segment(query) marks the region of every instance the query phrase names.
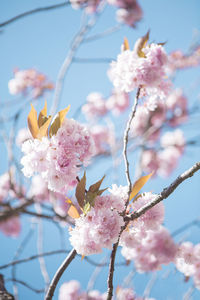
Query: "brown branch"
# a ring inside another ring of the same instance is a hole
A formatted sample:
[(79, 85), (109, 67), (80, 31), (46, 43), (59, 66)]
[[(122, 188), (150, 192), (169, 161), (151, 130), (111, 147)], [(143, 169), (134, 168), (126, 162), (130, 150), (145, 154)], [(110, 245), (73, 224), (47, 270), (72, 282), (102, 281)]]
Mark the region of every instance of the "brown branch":
[[(124, 142), (123, 151), (122, 153), (124, 158), (125, 166), (125, 172), (127, 180), (128, 186), (128, 195), (130, 195), (132, 187), (130, 175), (129, 168), (129, 163), (127, 155), (128, 137), (128, 136), (130, 129), (132, 121), (135, 115), (137, 106), (140, 93), (140, 88), (138, 88), (135, 99), (134, 104), (132, 108), (132, 110), (128, 121), (127, 124), (124, 134)], [(125, 204), (128, 204), (129, 198), (128, 196), (127, 203)]]
[(111, 300), (113, 295), (113, 279), (114, 273), (115, 259), (118, 246), (119, 242), (119, 238), (116, 244), (115, 242), (114, 246), (113, 244), (113, 249), (111, 253), (110, 265), (109, 268), (109, 274), (107, 284), (108, 284), (107, 299), (107, 300)]
[(174, 191), (182, 182), (191, 177), (199, 170), (200, 170), (200, 162), (197, 162), (197, 163), (176, 178), (176, 180), (170, 184), (171, 185), (166, 188), (164, 188), (162, 192), (158, 195), (157, 195), (153, 201), (147, 204), (131, 215), (125, 217), (124, 220), (127, 222), (132, 221), (138, 218), (142, 215), (147, 211), (163, 200), (167, 198), (171, 194), (174, 192)]
[(0, 27), (2, 27), (12, 23), (20, 19), (29, 15), (30, 15), (40, 12), (51, 10), (63, 7), (68, 5), (70, 3), (66, 1), (58, 4), (52, 5), (51, 6), (41, 7), (28, 11), (25, 12), (13, 17), (10, 19), (1, 23), (0, 22)]
[(18, 283), (26, 287), (36, 293), (44, 293), (44, 289), (37, 289), (33, 287), (24, 281), (17, 279), (9, 278), (4, 280), (7, 282), (8, 282), (10, 281)]
[(62, 250), (56, 250), (48, 252), (46, 252), (39, 254), (31, 256), (27, 258), (22, 259), (13, 261), (7, 264), (0, 266), (0, 269), (4, 269), (14, 265), (28, 262), (35, 259), (38, 259), (38, 257), (45, 256), (55, 255), (56, 254), (69, 253), (69, 251), (68, 250), (64, 250), (60, 249)]
[(62, 275), (66, 269), (75, 257), (77, 253), (75, 249), (72, 249), (68, 256), (65, 259), (61, 265), (56, 272), (56, 273), (53, 278), (50, 284), (49, 288), (45, 297), (45, 300), (51, 300), (54, 294), (54, 292), (59, 281)]
[(34, 200), (32, 199), (28, 199), (28, 201), (22, 204), (8, 210), (1, 211), (0, 214), (0, 222), (4, 221), (11, 217), (16, 216), (23, 212), (25, 209), (27, 207), (33, 204), (34, 202)]

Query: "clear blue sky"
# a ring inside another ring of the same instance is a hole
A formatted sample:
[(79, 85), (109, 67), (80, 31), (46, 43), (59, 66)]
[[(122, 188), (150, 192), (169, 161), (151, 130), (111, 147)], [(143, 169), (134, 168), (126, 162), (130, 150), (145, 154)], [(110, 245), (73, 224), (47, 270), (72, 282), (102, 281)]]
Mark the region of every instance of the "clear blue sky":
[[(51, 80), (55, 82), (61, 65), (67, 53), (71, 40), (80, 27), (81, 12), (74, 10), (68, 6), (63, 8), (47, 12), (42, 12), (22, 19), (3, 28), (0, 34), (1, 47), (0, 64), (1, 68), (0, 85), (0, 103), (14, 99), (8, 92), (7, 83), (12, 77), (13, 68), (27, 69), (33, 67), (46, 74)], [(160, 42), (167, 41), (166, 50), (171, 51), (179, 48), (187, 52), (194, 35), (200, 28), (200, 0), (155, 0), (151, 1), (139, 0), (144, 13), (144, 18), (137, 26), (136, 30), (125, 26), (118, 32), (99, 40), (83, 44), (77, 53), (77, 57), (86, 58), (115, 58), (125, 35), (133, 45), (137, 38), (143, 35), (150, 29), (151, 33), (151, 39)], [(109, 94), (112, 86), (107, 77), (108, 64), (83, 64), (74, 63), (66, 77), (60, 108), (65, 108), (70, 102), (71, 106), (69, 117), (71, 117), (78, 107), (83, 103), (90, 92), (97, 91), (105, 95)], [(166, 209), (165, 225), (171, 231), (199, 216), (200, 206), (199, 196), (200, 192), (199, 183), (200, 175), (196, 174), (192, 179), (186, 182), (170, 197), (165, 201)], [(192, 283), (183, 283), (183, 277), (179, 274), (173, 275), (166, 280), (159, 279), (152, 292), (152, 296), (159, 300), (176, 299), (181, 299), (183, 294)], [(23, 0), (19, 1), (7, 0), (0, 0), (0, 23), (22, 12), (41, 6), (49, 5), (59, 2), (54, 0), (32, 1)], [(186, 169), (199, 159), (199, 148), (191, 147), (186, 151), (177, 170), (173, 173), (171, 178), (166, 180), (152, 180), (147, 186), (147, 190), (159, 192), (173, 180), (178, 174)], [(194, 89), (192, 84), (200, 80), (199, 68), (180, 73), (174, 83), (178, 87), (183, 87), (185, 93), (188, 97), (191, 106), (196, 99), (200, 91), (198, 86)], [(80, 281), (84, 290), (94, 268), (77, 258), (64, 275), (61, 282), (76, 279)], [(23, 218), (23, 229), (19, 240), (9, 239), (0, 234), (0, 265), (11, 260), (19, 242), (23, 240), (29, 229), (27, 218)], [(20, 280), (24, 278), (32, 285), (39, 288), (43, 288), (43, 280), (39, 272), (39, 263), (35, 261), (19, 266), (17, 273)], [(114, 8), (107, 7), (90, 34), (100, 33), (107, 28), (116, 25)], [(45, 250), (51, 250), (60, 248), (60, 241), (57, 228), (48, 222), (45, 222)], [(64, 256), (60, 255), (46, 259), (51, 278)], [(139, 275), (134, 278), (133, 282), (137, 292), (142, 293), (149, 275)], [(34, 294), (24, 287), (19, 286), (20, 296), (22, 300), (28, 299), (33, 300), (42, 299), (41, 295)], [(106, 290), (107, 268), (100, 273), (95, 287), (102, 291)], [(26, 257), (36, 253), (36, 231), (22, 256)], [(115, 286), (121, 283), (124, 275), (129, 273), (130, 267), (116, 269), (115, 278)], [(0, 163), (0, 174), (4, 172), (7, 168), (5, 147), (0, 143), (1, 158)], [(91, 176), (98, 174), (98, 178), (106, 172), (107, 162), (90, 172)], [(187, 238), (195, 243), (199, 242), (199, 231), (194, 229)], [(186, 128), (188, 138), (198, 133), (198, 123), (196, 118), (196, 132), (191, 125)], [(1, 115), (11, 116), (15, 111), (16, 107), (4, 109), (0, 108)], [(19, 121), (18, 128), (26, 127), (26, 116), (29, 108), (27, 108)], [(200, 299), (200, 292), (195, 292), (193, 299), (196, 300)], [(52, 98), (52, 94), (47, 94), (49, 108)], [(108, 175), (105, 184), (110, 185), (112, 178)], [(8, 279), (11, 275), (8, 269), (4, 274)], [(121, 185), (125, 183), (125, 179), (120, 175), (122, 179)], [(11, 292), (11, 283), (7, 285)], [(123, 260), (119, 255), (117, 261)], [(38, 108), (44, 104), (39, 103)], [(67, 228), (65, 230), (67, 241)], [(98, 256), (92, 258), (97, 260)]]

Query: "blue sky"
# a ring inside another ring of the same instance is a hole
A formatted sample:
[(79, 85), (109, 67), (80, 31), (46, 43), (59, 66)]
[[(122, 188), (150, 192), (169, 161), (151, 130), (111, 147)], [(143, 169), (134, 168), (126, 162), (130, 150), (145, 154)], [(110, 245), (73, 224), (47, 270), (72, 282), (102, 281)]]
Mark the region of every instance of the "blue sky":
[[(15, 67), (22, 69), (35, 68), (48, 75), (51, 80), (55, 82), (61, 65), (68, 51), (70, 43), (80, 26), (81, 12), (68, 6), (63, 8), (47, 12), (42, 12), (22, 19), (3, 28), (0, 34), (1, 46), (0, 64), (1, 68), (0, 85), (0, 104), (15, 98), (8, 93), (7, 83), (12, 77), (12, 72)], [(149, 1), (139, 0), (144, 13), (144, 17), (135, 30), (122, 25), (121, 30), (101, 39), (83, 44), (78, 51), (77, 58), (111, 58), (115, 59), (120, 50), (120, 46), (125, 35), (129, 40), (130, 44), (134, 44), (135, 40), (146, 33), (150, 28), (151, 34), (151, 40), (160, 42), (167, 41), (165, 48), (169, 52), (179, 48), (186, 52), (189, 48), (193, 38), (200, 28), (200, 2), (196, 0), (157, 0)], [(107, 96), (110, 92), (112, 85), (107, 76), (108, 64), (104, 63), (73, 63), (66, 77), (59, 109), (71, 104), (69, 117), (72, 117), (77, 108), (83, 103), (90, 92), (97, 91)], [(172, 231), (199, 216), (200, 207), (199, 194), (199, 183), (200, 175), (196, 174), (192, 179), (186, 182), (170, 197), (165, 202), (166, 208), (165, 225)], [(180, 274), (170, 275), (167, 280), (159, 279), (152, 291), (152, 296), (159, 300), (174, 299), (181, 299), (183, 294), (192, 283), (183, 283), (183, 278)], [(56, 0), (38, 0), (26, 1), (0, 0), (0, 23), (22, 12), (41, 6), (54, 4)], [(191, 70), (184, 71), (178, 75), (175, 81), (175, 86), (182, 87), (189, 100), (190, 107), (198, 97), (200, 91), (199, 84), (200, 76), (199, 67)], [(169, 179), (154, 179), (146, 186), (148, 190), (159, 192), (173, 180), (178, 174), (186, 169), (199, 159), (199, 147), (190, 147), (186, 151), (178, 168)], [(18, 245), (24, 238), (29, 231), (29, 225), (27, 217), (22, 218), (23, 230), (18, 240), (5, 238), (0, 232), (0, 265), (11, 260)], [(77, 258), (64, 275), (61, 281), (76, 279), (80, 281), (84, 290), (94, 268)], [(38, 262), (33, 262), (22, 265), (18, 268), (19, 279), (25, 278), (35, 287), (42, 288), (43, 280), (39, 272)], [(117, 25), (115, 18), (115, 8), (107, 7), (89, 35), (93, 35), (102, 32), (107, 28)], [(45, 250), (51, 250), (60, 248), (60, 240), (57, 229), (49, 222), (45, 222), (44, 226), (45, 236)], [(64, 256), (58, 255), (46, 259), (51, 278)], [(140, 275), (133, 278), (133, 282), (137, 292), (141, 294), (150, 275)], [(98, 163), (95, 169), (88, 172), (92, 178), (98, 175), (98, 180), (107, 168), (108, 161), (104, 163)], [(36, 231), (33, 236), (23, 254), (24, 258), (37, 252), (36, 245)], [(34, 294), (27, 289), (19, 286), (20, 299), (42, 299), (41, 295)], [(100, 274), (95, 287), (102, 291), (106, 291), (106, 281), (107, 267)], [(116, 268), (115, 281), (115, 286), (121, 282), (123, 277), (130, 271), (131, 267)], [(0, 163), (0, 174), (7, 170), (6, 151), (4, 145), (0, 143), (1, 158)], [(191, 137), (198, 133), (199, 116), (194, 123), (186, 128), (186, 136)], [(17, 106), (1, 108), (1, 116), (12, 116), (15, 112)], [(199, 242), (199, 230), (193, 229), (187, 238), (195, 243)], [(26, 126), (26, 117), (30, 107), (27, 107), (19, 120), (18, 129)], [(110, 185), (112, 180), (112, 174), (108, 174), (104, 184)], [(53, 94), (48, 94), (46, 98), (50, 108)], [(121, 184), (125, 184), (125, 180), (122, 167), (120, 175)], [(195, 291), (193, 299), (199, 299), (200, 293)], [(43, 98), (36, 105), (38, 109), (43, 105)], [(122, 116), (121, 123), (125, 122), (126, 116)], [(9, 269), (4, 276), (10, 277)], [(67, 244), (67, 229), (64, 230)], [(193, 89), (193, 83), (197, 81), (197, 86)], [(7, 285), (11, 292), (11, 283)], [(131, 160), (131, 167), (134, 168), (134, 164)], [(9, 124), (5, 130), (9, 131)], [(100, 256), (92, 258), (98, 260)], [(119, 254), (118, 261), (122, 260)], [(80, 120), (85, 120), (80, 115)], [(66, 249), (71, 249), (69, 244)]]

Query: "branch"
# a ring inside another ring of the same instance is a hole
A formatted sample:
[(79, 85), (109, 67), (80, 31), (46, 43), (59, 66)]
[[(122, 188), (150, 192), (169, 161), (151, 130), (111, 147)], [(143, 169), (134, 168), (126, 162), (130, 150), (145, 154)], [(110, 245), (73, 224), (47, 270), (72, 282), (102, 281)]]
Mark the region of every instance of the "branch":
[(114, 246), (113, 244), (113, 249), (111, 255), (110, 265), (109, 268), (109, 275), (107, 283), (108, 284), (107, 299), (107, 300), (111, 300), (112, 299), (113, 291), (113, 281), (114, 271), (115, 259), (118, 246), (119, 242), (119, 238), (116, 244), (115, 242)]
[(19, 215), (19, 214), (23, 212), (25, 208), (33, 204), (34, 202), (34, 200), (32, 199), (27, 199), (29, 200), (21, 205), (14, 207), (16, 208), (12, 208), (9, 210), (5, 210), (0, 212), (0, 222), (3, 221), (4, 221), (13, 216)]
[(77, 253), (75, 249), (72, 249), (68, 256), (65, 259), (61, 265), (56, 272), (56, 273), (50, 284), (49, 288), (45, 297), (45, 300), (51, 300), (54, 294), (55, 289), (62, 275), (66, 269), (75, 257)]
[(51, 109), (50, 111), (52, 116), (53, 115), (54, 115), (58, 106), (63, 87), (64, 80), (67, 73), (73, 61), (73, 59), (78, 49), (84, 40), (84, 37), (95, 24), (99, 16), (102, 9), (100, 5), (99, 9), (93, 18), (86, 23), (86, 24), (82, 26), (72, 41), (71, 46), (67, 55), (59, 71), (58, 76), (56, 82), (54, 96)]
[(29, 15), (30, 15), (40, 12), (51, 10), (63, 7), (68, 5), (70, 3), (66, 1), (58, 4), (57, 4), (49, 6), (44, 7), (40, 7), (26, 12), (20, 14), (8, 20), (3, 22), (4, 23), (0, 23), (0, 27), (2, 27), (14, 22), (20, 19)]
[[(128, 121), (127, 124), (124, 134), (124, 145), (122, 154), (123, 154), (125, 165), (125, 172), (127, 180), (128, 186), (128, 195), (130, 195), (132, 187), (130, 175), (129, 168), (129, 164), (127, 155), (128, 137), (128, 136), (130, 129), (131, 124), (133, 119), (135, 115), (138, 102), (140, 92), (140, 88), (138, 88), (135, 99), (134, 104), (132, 108), (132, 110)], [(127, 203), (125, 204), (128, 204), (129, 198), (128, 196)]]
[(9, 278), (4, 280), (7, 282), (8, 282), (10, 281), (18, 283), (26, 287), (36, 293), (44, 293), (44, 289), (37, 289), (33, 287), (24, 281), (17, 279)]
[(7, 264), (0, 266), (0, 269), (4, 269), (17, 264), (24, 263), (28, 262), (35, 259), (38, 259), (38, 257), (54, 255), (55, 254), (69, 253), (69, 251), (68, 250), (64, 250), (60, 249), (62, 250), (56, 250), (48, 252), (46, 252), (39, 254), (34, 255), (27, 258), (22, 259), (13, 261)]
[(162, 192), (158, 195), (157, 195), (153, 201), (147, 204), (131, 215), (125, 217), (124, 220), (126, 222), (132, 221), (138, 218), (142, 215), (147, 211), (153, 207), (157, 204), (171, 195), (174, 191), (182, 182), (191, 177), (200, 169), (200, 162), (197, 162), (196, 164), (177, 177), (175, 181), (170, 184), (171, 185), (166, 188), (164, 188)]

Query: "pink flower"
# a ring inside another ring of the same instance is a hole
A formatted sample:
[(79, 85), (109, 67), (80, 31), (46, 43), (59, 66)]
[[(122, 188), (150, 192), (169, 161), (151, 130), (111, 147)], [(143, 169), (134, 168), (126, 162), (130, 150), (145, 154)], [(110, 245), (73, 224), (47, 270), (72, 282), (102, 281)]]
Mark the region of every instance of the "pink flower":
[[(71, 236), (70, 241), (72, 245), (80, 255), (89, 255), (102, 252), (102, 248), (106, 248), (111, 249), (113, 244), (117, 241), (120, 230), (124, 223), (123, 219), (115, 208), (119, 206), (117, 196), (108, 195), (106, 196), (97, 196), (95, 200), (95, 206), (88, 212), (86, 216), (82, 214), (75, 222), (75, 227), (69, 232)], [(116, 203), (114, 202), (116, 198)]]
[(37, 98), (41, 96), (44, 92), (44, 91), (53, 89), (53, 84), (49, 82), (45, 75), (44, 75), (33, 69), (28, 69), (26, 70), (16, 70), (14, 73), (14, 78), (12, 79), (8, 82), (8, 86), (10, 94), (14, 95), (22, 93), (26, 93), (30, 91), (33, 98)]
[(5, 235), (13, 237), (17, 237), (20, 233), (21, 229), (21, 224), (19, 218), (19, 217), (15, 216), (17, 217), (10, 217), (9, 219), (0, 222), (0, 229)]
[(79, 164), (87, 165), (94, 151), (93, 145), (93, 141), (85, 127), (72, 119), (65, 120), (56, 135), (49, 139), (43, 136), (42, 140), (35, 139), (26, 141), (22, 146), (22, 150), (25, 154), (21, 161), (24, 167), (23, 170), (24, 175), (28, 177), (33, 176), (34, 173), (39, 173), (48, 184), (48, 188), (53, 191), (61, 193), (65, 193), (76, 185), (76, 177), (79, 171)]
[(118, 90), (114, 90), (112, 94), (108, 99), (106, 103), (106, 107), (108, 111), (110, 111), (115, 115), (117, 116), (118, 115), (125, 111), (129, 106), (129, 96), (127, 93), (116, 91)]
[(82, 111), (89, 120), (91, 119), (91, 120), (104, 115), (108, 112), (107, 111), (105, 100), (104, 100), (102, 95), (98, 93), (92, 93), (88, 95), (86, 104), (82, 106)]

